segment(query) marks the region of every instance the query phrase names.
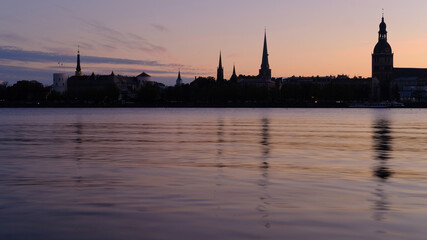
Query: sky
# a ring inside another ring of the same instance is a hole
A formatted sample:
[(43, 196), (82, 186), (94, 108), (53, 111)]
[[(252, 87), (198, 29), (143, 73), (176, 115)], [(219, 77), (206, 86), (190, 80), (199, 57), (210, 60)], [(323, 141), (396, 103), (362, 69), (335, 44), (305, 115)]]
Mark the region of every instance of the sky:
[(257, 75), (261, 62), (263, 38), (265, 28), (267, 33), (270, 68), (274, 77), (330, 75), (346, 74), (350, 76), (371, 77), (371, 55), (378, 38), (378, 29), (383, 8), (387, 25), (389, 43), (393, 47), (395, 67), (427, 67), (427, 0), (298, 0), (211, 0), (37, 0), (2, 0), (0, 11), (0, 80), (12, 84), (19, 80), (37, 80), (46, 85), (52, 84), (52, 73), (59, 72), (74, 73), (76, 66), (76, 52), (80, 45), (82, 70), (84, 74), (109, 74), (113, 71), (117, 74), (134, 76), (144, 71), (151, 75), (153, 80), (173, 85), (180, 69), (185, 83), (189, 83), (196, 76), (216, 76), (219, 54), (221, 50), (225, 78), (231, 76), (234, 63), (238, 74)]

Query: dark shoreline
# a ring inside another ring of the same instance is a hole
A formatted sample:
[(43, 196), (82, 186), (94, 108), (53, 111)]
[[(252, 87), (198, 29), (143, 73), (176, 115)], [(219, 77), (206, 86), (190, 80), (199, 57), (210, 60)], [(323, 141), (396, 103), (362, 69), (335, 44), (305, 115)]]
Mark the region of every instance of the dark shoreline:
[(203, 103), (175, 104), (165, 103), (141, 104), (137, 103), (115, 104), (106, 104), (102, 103), (98, 104), (74, 103), (63, 103), (59, 104), (51, 103), (8, 103), (4, 102), (0, 104), (0, 108), (427, 108), (427, 104), (406, 104), (402, 107), (386, 107), (364, 106), (351, 106), (348, 104), (309, 104), (305, 103), (293, 104), (271, 103), (256, 103), (234, 104), (209, 104)]

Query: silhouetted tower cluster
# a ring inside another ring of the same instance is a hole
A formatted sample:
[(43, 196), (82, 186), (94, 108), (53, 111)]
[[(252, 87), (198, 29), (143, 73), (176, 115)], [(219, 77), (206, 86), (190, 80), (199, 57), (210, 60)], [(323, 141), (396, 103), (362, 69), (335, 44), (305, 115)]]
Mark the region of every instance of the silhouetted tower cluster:
[(390, 100), (391, 91), (390, 84), (393, 77), (393, 55), (391, 47), (387, 41), (387, 37), (386, 24), (384, 21), (384, 14), (381, 21), (379, 28), (379, 37), (378, 42), (375, 47), (372, 56), (372, 78), (378, 80), (377, 87), (373, 86), (373, 95), (375, 100)]
[[(269, 64), (268, 56), (267, 43), (266, 31), (265, 30), (264, 41), (262, 59), (261, 67), (259, 71), (259, 75), (257, 76), (246, 76), (250, 78), (245, 78), (245, 76), (241, 77), (242, 76), (238, 77), (236, 73), (235, 66), (234, 64), (233, 67), (233, 73), (230, 78), (231, 81), (233, 81), (237, 82), (238, 78), (242, 83), (246, 80), (252, 84), (256, 83), (255, 82), (263, 84), (271, 82), (271, 70)], [(217, 82), (220, 83), (225, 81), (224, 76), (224, 70), (222, 64), (222, 56), (220, 51), (218, 70), (217, 68)]]

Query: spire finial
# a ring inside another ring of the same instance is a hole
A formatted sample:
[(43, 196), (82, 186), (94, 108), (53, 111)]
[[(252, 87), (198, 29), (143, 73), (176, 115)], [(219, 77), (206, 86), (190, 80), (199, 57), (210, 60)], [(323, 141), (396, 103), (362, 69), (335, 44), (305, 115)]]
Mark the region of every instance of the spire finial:
[(78, 43), (78, 55), (80, 52), (80, 45)]

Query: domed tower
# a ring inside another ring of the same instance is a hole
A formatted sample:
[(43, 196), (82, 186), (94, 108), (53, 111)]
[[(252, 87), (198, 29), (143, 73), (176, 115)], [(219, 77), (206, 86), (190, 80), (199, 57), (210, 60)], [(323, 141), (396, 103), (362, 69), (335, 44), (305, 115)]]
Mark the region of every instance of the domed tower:
[(390, 100), (390, 83), (392, 79), (393, 75), (393, 54), (392, 49), (387, 40), (387, 35), (386, 24), (384, 21), (384, 15), (379, 27), (379, 37), (378, 42), (375, 47), (372, 56), (372, 78), (377, 80), (378, 82), (377, 86), (378, 90), (374, 92), (374, 97), (378, 100)]

